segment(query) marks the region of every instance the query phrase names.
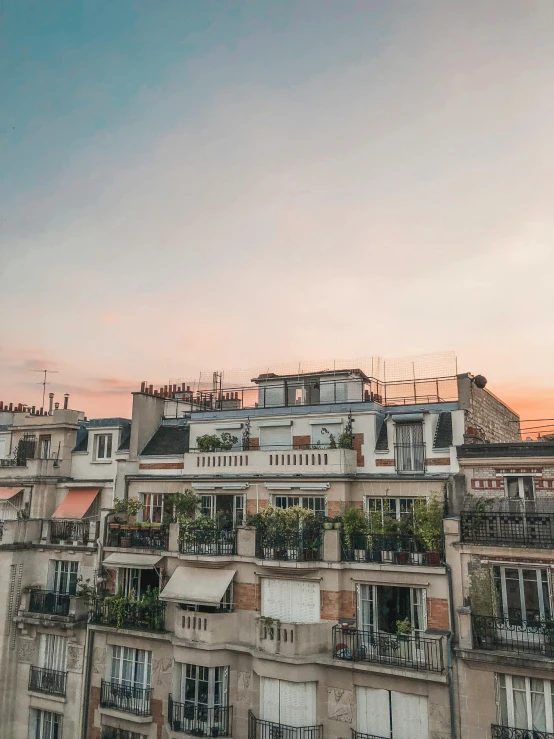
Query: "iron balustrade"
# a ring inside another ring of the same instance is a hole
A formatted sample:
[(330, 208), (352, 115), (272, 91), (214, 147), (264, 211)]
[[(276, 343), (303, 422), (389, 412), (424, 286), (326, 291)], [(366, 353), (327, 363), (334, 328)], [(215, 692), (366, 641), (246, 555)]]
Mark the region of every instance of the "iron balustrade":
[(66, 692), (67, 672), (31, 666), (29, 677), (29, 690), (56, 695), (65, 696)]
[(554, 733), (532, 729), (526, 729), (507, 727), (495, 724), (491, 724), (491, 739), (554, 739)]
[(395, 462), (396, 471), (400, 473), (425, 472), (425, 443), (416, 443), (412, 444), (394, 444)]
[(92, 599), (89, 617), (89, 622), (93, 624), (138, 630), (165, 632), (165, 613), (166, 603), (162, 601), (155, 601), (151, 603), (143, 603), (139, 601), (128, 601), (122, 598), (110, 597), (103, 599)]
[(443, 637), (431, 638), (418, 635), (392, 634), (376, 631), (366, 631), (338, 625), (333, 628), (333, 659), (349, 661), (377, 663), (389, 666), (398, 666), (423, 671), (428, 671), (440, 673), (444, 673), (443, 644)]
[(112, 708), (133, 714), (139, 716), (149, 716), (151, 713), (150, 706), (152, 689), (148, 688), (144, 688), (133, 685), (112, 681), (106, 681), (102, 680), (100, 702), (101, 707)]
[(322, 540), (321, 521), (316, 521), (314, 525), (302, 527), (297, 531), (266, 531), (257, 528), (256, 535), (256, 558), (265, 559), (291, 561), (320, 561), (322, 557)]
[(102, 726), (101, 732), (100, 739), (142, 739), (142, 735), (139, 733), (130, 731), (123, 729), (107, 726)]
[(461, 511), (461, 542), (489, 546), (502, 546), (540, 548), (554, 548), (554, 512), (542, 512), (525, 510), (517, 503), (519, 510), (489, 511)]
[(365, 733), (356, 731), (353, 729), (351, 729), (351, 739), (389, 739), (384, 737), (372, 734)]
[(323, 725), (304, 726), (296, 727), (256, 718), (253, 713), (249, 710), (248, 723), (248, 739), (323, 739)]
[(430, 551), (417, 536), (397, 536), (352, 534), (348, 542), (343, 531), (341, 540), (342, 548), (342, 561), (386, 563), (404, 565), (439, 566), (444, 565), (444, 539), (436, 551)]
[[(61, 541), (74, 542), (85, 545), (89, 544), (90, 526), (90, 521), (64, 520), (53, 520), (51, 521), (50, 534), (50, 542), (58, 545)], [(94, 522), (96, 533), (98, 529), (98, 522)], [(92, 542), (96, 538), (93, 535)]]
[(157, 550), (167, 550), (169, 546), (169, 527), (165, 524), (157, 526), (147, 526), (143, 524), (141, 526), (109, 524), (106, 531), (105, 546), (126, 548), (128, 547), (154, 549)]
[(168, 699), (168, 713), (169, 723), (172, 730), (195, 736), (218, 737), (228, 737), (232, 735), (232, 706), (218, 706), (211, 708), (190, 702), (184, 703), (173, 701), (171, 694)]
[(236, 554), (236, 531), (233, 529), (223, 529), (221, 530), (185, 528), (181, 527), (179, 533), (179, 551), (184, 554), (228, 556)]
[(72, 597), (68, 594), (58, 593), (45, 590), (32, 590), (30, 594), (29, 608), (29, 612), (61, 616), (69, 616), (70, 599)]
[(472, 615), (473, 644), (476, 649), (503, 651), (521, 654), (537, 653), (548, 657), (554, 657), (554, 619), (547, 620), (536, 618), (525, 620), (517, 617), (521, 614), (515, 614), (515, 616), (499, 617)]

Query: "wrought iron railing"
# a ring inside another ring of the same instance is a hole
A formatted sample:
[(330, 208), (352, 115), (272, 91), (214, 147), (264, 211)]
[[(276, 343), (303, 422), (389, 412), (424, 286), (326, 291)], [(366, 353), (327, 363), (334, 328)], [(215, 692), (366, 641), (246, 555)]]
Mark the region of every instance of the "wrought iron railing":
[(172, 730), (195, 736), (218, 737), (228, 737), (232, 735), (232, 706), (217, 706), (212, 708), (188, 702), (184, 703), (173, 701), (171, 694), (168, 699), (168, 712), (169, 724)]
[(304, 726), (296, 727), (256, 718), (253, 713), (249, 710), (248, 723), (248, 739), (323, 739), (323, 725)]
[(128, 548), (126, 547), (144, 548), (160, 550), (167, 550), (169, 545), (169, 527), (165, 524), (158, 526), (140, 526), (109, 524), (106, 533), (105, 546)]
[[(89, 521), (65, 520), (52, 520), (50, 531), (50, 542), (57, 544), (63, 541), (70, 543), (75, 542), (85, 545), (89, 543), (91, 526)], [(92, 540), (94, 541), (94, 531), (98, 531), (98, 522), (94, 522), (95, 526), (93, 529), (93, 536)]]
[(70, 595), (44, 590), (32, 590), (30, 594), (29, 608), (29, 612), (61, 616), (69, 616)]
[(135, 602), (116, 597), (102, 599), (93, 599), (90, 607), (89, 622), (93, 624), (138, 630), (161, 632), (165, 631), (165, 611), (166, 603), (162, 601), (156, 601), (149, 603)]
[(347, 540), (343, 533), (342, 540), (342, 561), (385, 563), (403, 565), (439, 566), (444, 564), (444, 544), (442, 540), (434, 551), (430, 551), (417, 536), (397, 536), (353, 534)]
[(359, 630), (353, 627), (346, 627), (339, 625), (333, 627), (333, 655), (335, 659), (348, 661), (376, 663), (403, 667), (418, 670), (442, 673), (444, 669), (443, 648), (443, 637), (431, 638), (418, 635), (390, 634), (384, 632)]
[(489, 546), (503, 546), (541, 548), (554, 548), (554, 512), (541, 512), (525, 510), (517, 504), (519, 510), (491, 511), (484, 511), (470, 510), (461, 512), (461, 542)]
[(101, 732), (100, 739), (136, 739), (141, 736), (135, 732), (119, 728), (112, 727), (108, 726), (102, 726)]
[(395, 467), (396, 471), (401, 473), (420, 472), (425, 472), (425, 443), (417, 443), (415, 444), (394, 444), (395, 460)]
[(256, 529), (256, 556), (261, 559), (296, 561), (320, 561), (322, 557), (322, 538), (321, 525), (318, 520), (315, 526), (301, 528), (297, 531), (279, 532)]
[(235, 554), (236, 550), (236, 533), (235, 529), (226, 529), (218, 530), (185, 528), (181, 528), (179, 534), (179, 551), (185, 554), (229, 556)]
[(353, 729), (351, 729), (351, 739), (389, 739), (379, 735), (369, 734), (361, 732), (356, 731)]
[(554, 739), (554, 733), (532, 729), (513, 728), (492, 724), (491, 727), (491, 739)]
[(524, 620), (510, 616), (500, 617), (472, 615), (473, 645), (477, 649), (504, 651), (520, 654), (537, 653), (549, 657), (554, 657), (554, 619), (546, 620), (535, 618)]
[(140, 716), (150, 716), (151, 688), (144, 688), (114, 681), (107, 681), (101, 680), (101, 689), (100, 706), (107, 708), (112, 708)]
[(29, 690), (56, 695), (64, 696), (66, 692), (67, 672), (31, 666), (29, 677)]

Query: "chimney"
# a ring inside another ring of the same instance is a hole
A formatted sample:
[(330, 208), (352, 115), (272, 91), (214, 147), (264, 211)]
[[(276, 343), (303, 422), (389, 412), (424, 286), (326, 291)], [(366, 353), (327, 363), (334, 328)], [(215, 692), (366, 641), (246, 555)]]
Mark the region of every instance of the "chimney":
[(49, 408), (48, 415), (52, 415), (53, 413), (53, 404), (54, 394), (55, 393), (51, 392), (49, 394)]
[(141, 392), (145, 393), (146, 384), (145, 380), (144, 382), (143, 380), (141, 383)]
[(63, 407), (64, 409), (68, 409), (69, 393), (65, 393), (64, 396), (64, 403)]

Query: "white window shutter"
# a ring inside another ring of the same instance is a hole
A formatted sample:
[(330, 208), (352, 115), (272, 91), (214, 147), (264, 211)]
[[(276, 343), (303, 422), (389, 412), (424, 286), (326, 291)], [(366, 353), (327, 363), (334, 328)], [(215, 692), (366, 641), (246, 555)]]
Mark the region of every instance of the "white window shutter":
[(358, 732), (379, 736), (385, 739), (390, 739), (391, 735), (390, 718), (390, 695), (388, 690), (361, 687), (357, 686), (356, 691), (357, 715), (357, 723), (356, 728)]
[(261, 616), (274, 618), (284, 623), (314, 623), (320, 621), (320, 590), (318, 582), (263, 578), (262, 585)]
[(279, 709), (280, 705), (279, 694), (279, 680), (265, 677), (260, 677), (260, 712), (263, 720), (280, 723), (280, 713)]
[(429, 730), (427, 697), (391, 691), (391, 698), (392, 720), (392, 731), (394, 739), (429, 739)]

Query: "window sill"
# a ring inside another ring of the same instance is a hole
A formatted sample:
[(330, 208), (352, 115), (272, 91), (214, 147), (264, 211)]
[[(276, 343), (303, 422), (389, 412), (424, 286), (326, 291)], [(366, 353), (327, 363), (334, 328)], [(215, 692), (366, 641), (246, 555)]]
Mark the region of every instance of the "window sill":
[(95, 460), (91, 460), (91, 464), (111, 464), (113, 461), (113, 459), (99, 459), (101, 460), (93, 459)]

